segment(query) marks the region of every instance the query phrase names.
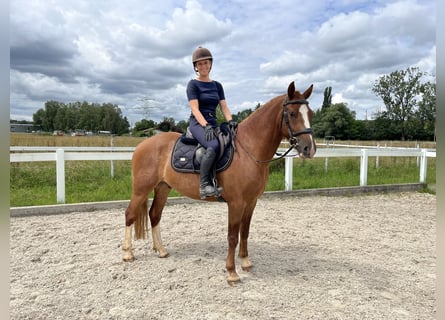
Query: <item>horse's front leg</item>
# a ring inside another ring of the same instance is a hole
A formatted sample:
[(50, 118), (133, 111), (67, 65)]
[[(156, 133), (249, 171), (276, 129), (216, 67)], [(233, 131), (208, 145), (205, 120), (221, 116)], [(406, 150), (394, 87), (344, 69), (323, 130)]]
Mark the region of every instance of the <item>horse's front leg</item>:
[(238, 274), (237, 274), (235, 262), (235, 253), (238, 242), (240, 224), (229, 224), (228, 235), (228, 252), (226, 260), (226, 267), (228, 274), (227, 282), (232, 283), (237, 282), (241, 280)]
[(236, 270), (235, 260), (235, 256), (236, 248), (238, 244), (239, 240), (239, 233), (241, 222), (241, 216), (243, 211), (240, 207), (235, 205), (229, 204), (228, 225), (228, 252), (226, 260), (226, 267), (228, 274), (227, 282), (232, 283), (240, 281), (240, 278)]
[(241, 266), (244, 271), (250, 271), (252, 264), (249, 258), (248, 253), (248, 240), (251, 221), (254, 209), (256, 205), (256, 200), (251, 205), (247, 206), (244, 211), (241, 222), (240, 233), (240, 241), (239, 256), (241, 260)]

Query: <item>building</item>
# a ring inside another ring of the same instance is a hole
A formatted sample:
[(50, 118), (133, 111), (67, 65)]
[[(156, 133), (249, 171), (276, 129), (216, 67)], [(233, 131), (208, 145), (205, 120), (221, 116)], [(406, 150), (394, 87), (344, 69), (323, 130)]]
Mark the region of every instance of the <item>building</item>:
[(41, 131), (41, 127), (38, 125), (30, 124), (10, 123), (10, 132), (25, 133), (32, 133)]

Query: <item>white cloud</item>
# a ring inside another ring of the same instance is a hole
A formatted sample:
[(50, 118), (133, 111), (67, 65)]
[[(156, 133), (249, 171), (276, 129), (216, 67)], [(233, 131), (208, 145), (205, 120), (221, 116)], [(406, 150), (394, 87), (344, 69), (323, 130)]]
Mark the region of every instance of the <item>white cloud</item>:
[(332, 101), (331, 99), (332, 104), (343, 103), (347, 103), (347, 100), (343, 97), (342, 93), (335, 93), (332, 97)]
[(433, 0), (377, 2), (343, 0), (334, 2), (313, 1), (300, 7), (290, 0), (279, 3), (235, 0), (204, 2), (200, 0), (179, 1), (167, 0), (162, 2), (135, 0), (84, 1), (80, 0), (54, 1), (38, 0), (34, 1), (16, 0), (11, 3), (10, 25), (11, 37), (11, 115), (30, 118), (48, 100), (67, 102), (82, 100), (118, 104), (133, 123), (144, 116), (140, 101), (147, 98), (154, 100), (149, 114), (156, 122), (166, 116), (181, 120), (187, 119), (190, 113), (185, 96), (185, 85), (194, 75), (191, 64), (191, 53), (196, 46), (203, 45), (211, 49), (215, 59), (211, 77), (223, 83), (228, 101), (233, 113), (255, 107), (258, 102), (263, 103), (276, 95), (285, 93), (290, 82), (295, 81), (297, 89), (304, 91), (310, 84), (314, 84), (314, 91), (310, 100), (313, 110), (321, 105), (324, 88), (331, 85), (335, 98), (344, 99), (363, 118), (366, 111), (378, 106), (380, 102), (370, 89), (379, 75), (417, 65), (423, 70), (435, 74), (436, 63), (435, 28), (435, 4)]

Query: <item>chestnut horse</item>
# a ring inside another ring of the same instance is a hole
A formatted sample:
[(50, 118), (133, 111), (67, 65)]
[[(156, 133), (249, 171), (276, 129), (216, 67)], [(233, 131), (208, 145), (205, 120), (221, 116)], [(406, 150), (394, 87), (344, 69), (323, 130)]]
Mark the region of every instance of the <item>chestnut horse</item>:
[[(239, 254), (242, 269), (248, 272), (252, 265), (248, 256), (247, 242), (252, 215), (258, 199), (264, 192), (269, 173), (269, 164), (283, 138), (287, 138), (292, 148), (296, 149), (300, 157), (313, 158), (316, 148), (310, 125), (313, 113), (307, 101), (312, 92), (313, 84), (303, 93), (296, 91), (293, 81), (288, 87), (287, 94), (275, 97), (258, 109), (238, 125), (235, 141), (236, 150), (231, 165), (224, 171), (217, 174), (218, 183), (223, 189), (222, 196), (228, 206), (228, 251), (226, 262), (229, 283), (240, 281), (235, 264), (235, 251), (240, 240)], [(132, 244), (132, 224), (135, 228), (135, 239), (145, 239), (148, 228), (148, 214), (152, 230), (153, 249), (158, 252), (160, 257), (167, 257), (168, 253), (161, 240), (160, 223), (163, 209), (166, 203), (169, 191), (173, 188), (183, 195), (200, 201), (199, 188), (199, 174), (189, 173), (179, 173), (172, 168), (171, 161), (173, 147), (180, 134), (169, 132), (156, 135), (141, 142), (135, 149), (132, 160), (133, 189), (131, 199), (125, 213), (126, 217), (125, 237), (123, 245), (124, 261), (133, 261)], [(154, 196), (148, 213), (148, 195), (154, 189)], [(207, 201), (218, 201), (215, 197)]]

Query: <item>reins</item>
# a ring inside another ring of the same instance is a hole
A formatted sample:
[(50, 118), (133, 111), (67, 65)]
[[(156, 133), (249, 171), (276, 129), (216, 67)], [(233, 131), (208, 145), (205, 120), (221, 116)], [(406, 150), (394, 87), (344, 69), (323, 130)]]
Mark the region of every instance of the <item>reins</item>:
[(289, 133), (289, 140), (290, 146), (286, 152), (282, 153), (274, 153), (279, 157), (266, 160), (259, 160), (246, 149), (243, 145), (239, 139), (238, 141), (242, 149), (247, 153), (249, 157), (257, 163), (269, 163), (284, 158), (292, 149), (296, 149), (298, 146), (298, 136), (304, 134), (313, 134), (313, 128), (306, 128), (302, 130), (298, 131), (294, 133), (291, 128), (288, 115), (286, 106), (290, 104), (310, 104), (307, 100), (303, 99), (293, 100), (287, 101), (285, 98), (283, 105), (282, 119), (280, 123), (280, 131), (284, 120)]
[(287, 155), (295, 146), (296, 145), (291, 145), (286, 152), (279, 154), (281, 153), (275, 153), (275, 154), (280, 156), (278, 158), (274, 158), (267, 160), (259, 160), (246, 149), (243, 145), (240, 140), (238, 140), (239, 144), (244, 151), (246, 152), (249, 157), (257, 163), (268, 163), (281, 159)]

